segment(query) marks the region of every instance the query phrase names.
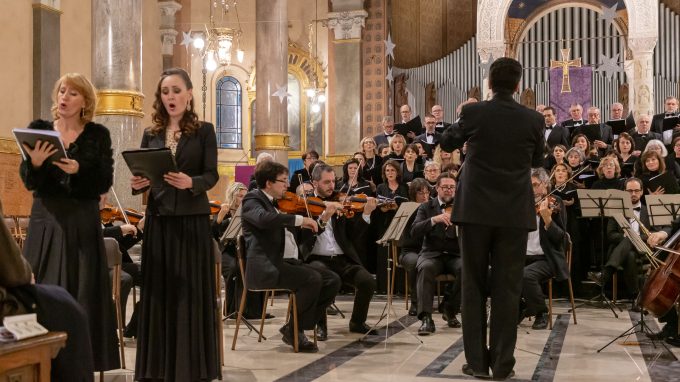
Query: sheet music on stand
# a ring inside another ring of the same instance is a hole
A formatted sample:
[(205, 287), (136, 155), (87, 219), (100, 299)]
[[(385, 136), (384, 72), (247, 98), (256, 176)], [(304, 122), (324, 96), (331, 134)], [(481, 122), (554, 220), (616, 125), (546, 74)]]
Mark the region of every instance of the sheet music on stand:
[(680, 194), (664, 194), (662, 195), (646, 195), (645, 197), (647, 205), (647, 209), (651, 226), (657, 226), (672, 225), (673, 221), (680, 217)]
[(242, 234), (241, 215), (241, 205), (234, 214), (234, 215), (231, 219), (229, 224), (225, 232), (220, 239), (220, 244), (225, 245), (228, 241), (232, 240), (236, 240), (238, 236)]
[(613, 217), (617, 214), (623, 214), (625, 218), (633, 218), (633, 213), (631, 200), (629, 194), (625, 191), (613, 189), (601, 190), (579, 189), (577, 193), (579, 200), (581, 211), (583, 217), (600, 217), (600, 210), (602, 209), (605, 217)]
[(652, 254), (651, 250), (644, 241), (632, 228), (629, 221), (621, 214), (617, 214), (613, 216), (613, 217), (617, 223), (622, 229), (624, 231), (624, 235), (628, 238), (638, 251), (639, 253), (648, 254)]
[(416, 211), (420, 204), (415, 202), (403, 202), (400, 206), (390, 224), (382, 237), (375, 242), (384, 246), (388, 246), (391, 240), (398, 240), (401, 238), (404, 229), (411, 215)]

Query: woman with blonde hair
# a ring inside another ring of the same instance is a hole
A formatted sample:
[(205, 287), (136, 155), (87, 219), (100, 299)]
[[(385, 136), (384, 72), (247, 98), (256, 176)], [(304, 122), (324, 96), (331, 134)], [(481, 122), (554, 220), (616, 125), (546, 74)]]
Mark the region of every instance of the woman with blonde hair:
[(446, 165), (453, 162), (453, 157), (452, 153), (442, 150), (440, 146), (437, 146), (433, 153), (433, 160), (434, 162), (439, 164), (442, 168)]
[(375, 140), (371, 137), (364, 137), (361, 141), (360, 145), (364, 158), (364, 164), (361, 169), (362, 177), (375, 185), (382, 183), (381, 171), (383, 160), (383, 158), (377, 154), (377, 148)]
[(399, 134), (395, 134), (390, 142), (390, 147), (391, 153), (384, 159), (383, 163), (389, 160), (395, 160), (400, 162), (404, 160), (404, 153), (406, 145), (406, 141), (405, 137)]

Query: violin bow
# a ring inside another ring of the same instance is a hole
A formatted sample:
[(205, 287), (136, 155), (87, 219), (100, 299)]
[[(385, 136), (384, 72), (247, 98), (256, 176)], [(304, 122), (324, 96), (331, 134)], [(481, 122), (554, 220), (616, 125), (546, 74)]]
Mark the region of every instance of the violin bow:
[(130, 222), (124, 209), (123, 209), (121, 204), (118, 198), (114, 188), (112, 187), (110, 190), (121, 213), (124, 219), (126, 224), (130, 224)]
[[(571, 181), (583, 172), (588, 168), (588, 166), (584, 166), (575, 173), (560, 186), (565, 185)], [(536, 202), (535, 201), (535, 205), (537, 205), (552, 195), (557, 191), (558, 191), (559, 187), (556, 185), (552, 190)], [(552, 175), (551, 173), (551, 179), (552, 177), (553, 173)]]
[(308, 218), (309, 217), (313, 216), (310, 213), (308, 205), (306, 192), (304, 190), (304, 184), (302, 176), (302, 174), (298, 174), (298, 180), (300, 185), (302, 185), (302, 199), (303, 199), (307, 214)]

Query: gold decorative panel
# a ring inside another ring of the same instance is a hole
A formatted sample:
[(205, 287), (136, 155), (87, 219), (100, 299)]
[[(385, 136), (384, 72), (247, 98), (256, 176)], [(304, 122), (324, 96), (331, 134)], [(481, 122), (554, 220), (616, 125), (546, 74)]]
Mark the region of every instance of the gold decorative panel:
[(365, 5), (368, 15), (365, 21), (365, 27), (362, 34), (362, 91), (362, 136), (374, 136), (381, 128), (382, 117), (390, 114), (387, 108), (387, 90), (388, 83), (385, 79), (387, 67), (384, 42), (387, 38), (386, 29), (386, 0), (366, 0)]

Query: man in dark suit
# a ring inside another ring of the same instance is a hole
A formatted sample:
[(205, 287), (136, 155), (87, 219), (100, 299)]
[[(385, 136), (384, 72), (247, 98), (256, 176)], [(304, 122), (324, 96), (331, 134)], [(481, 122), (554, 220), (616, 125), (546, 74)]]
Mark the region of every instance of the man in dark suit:
[(568, 128), (557, 124), (555, 110), (553, 107), (548, 106), (544, 108), (542, 113), (545, 121), (545, 131), (544, 133), (548, 150), (551, 152), (554, 147), (558, 144), (562, 144), (566, 147), (570, 147), (570, 133)]
[[(490, 67), (489, 84), (495, 95), (491, 100), (467, 105), (463, 108), (458, 128), (450, 128), (443, 136), (440, 144), (443, 150), (452, 151), (467, 142), (467, 154), (462, 168), (454, 202), (452, 223), (459, 225), (463, 261), (462, 282), (465, 286), (462, 297), (463, 338), (467, 363), (462, 369), (465, 374), (489, 378), (489, 368), (493, 368), (493, 378), (504, 379), (514, 375), (516, 331), (522, 280), (527, 233), (536, 229), (534, 201), (530, 178), (530, 168), (543, 166), (544, 134), (544, 119), (539, 113), (515, 102), (511, 95), (518, 90), (522, 72), (522, 65), (513, 59), (503, 57), (496, 60)], [(486, 301), (490, 291), (491, 299), (490, 340), (487, 346)], [(504, 139), (497, 139), (501, 131)]]
[(425, 132), (415, 137), (414, 143), (421, 143), (427, 155), (427, 158), (432, 159), (433, 157), (433, 153), (441, 138), (441, 133), (435, 131), (436, 120), (434, 116), (428, 113), (425, 117)]
[(319, 154), (314, 150), (310, 150), (302, 154), (301, 158), (303, 161), (303, 168), (297, 170), (292, 174), (288, 191), (295, 192), (300, 184), (300, 175), (302, 178), (302, 182), (307, 184), (310, 180), (310, 168), (315, 162), (319, 160)]
[(529, 233), (527, 243), (523, 281), (522, 296), (524, 300), (525, 306), (520, 308), (520, 320), (528, 316), (536, 316), (531, 329), (545, 329), (548, 324), (548, 308), (545, 303), (545, 299), (540, 284), (553, 277), (560, 281), (566, 280), (569, 275), (564, 251), (565, 233), (565, 223), (566, 217), (562, 213), (565, 207), (558, 197), (556, 207), (551, 208), (548, 198), (541, 200), (548, 194), (549, 182), (549, 176), (543, 168), (533, 169), (531, 179), (535, 201), (541, 201), (536, 219), (538, 229)]
[[(651, 131), (661, 134), (663, 134), (663, 123), (665, 118), (674, 117), (678, 115), (678, 98), (671, 96), (665, 97), (664, 106), (664, 113), (661, 113), (654, 115), (651, 124)], [(677, 128), (673, 130), (680, 130), (680, 127), (675, 127)], [(677, 133), (672, 134), (676, 135)]]
[[(249, 288), (258, 289), (281, 288), (296, 291), (298, 322), (298, 347), (301, 352), (318, 352), (317, 346), (304, 335), (304, 330), (313, 330), (326, 307), (331, 304), (339, 288), (339, 283), (325, 282), (323, 276), (311, 267), (298, 261), (293, 261), (297, 256), (298, 250), (294, 234), (286, 228), (300, 227), (314, 232), (318, 232), (318, 225), (313, 219), (297, 215), (279, 213), (274, 203), (283, 197), (288, 187), (288, 168), (276, 162), (269, 161), (259, 164), (255, 173), (258, 189), (250, 191), (244, 198), (242, 204), (242, 227), (246, 245), (247, 260), (245, 274), (246, 284)], [(292, 320), (280, 329), (284, 343), (290, 345), (294, 344)]]
[(332, 167), (325, 164), (321, 164), (314, 167), (312, 174), (312, 179), (315, 195), (323, 200), (326, 207), (325, 211), (319, 216), (318, 221), (320, 229), (318, 235), (312, 235), (305, 231), (301, 243), (301, 252), (304, 259), (311, 266), (322, 271), (330, 270), (338, 275), (344, 283), (354, 287), (356, 291), (353, 310), (349, 325), (350, 332), (376, 334), (366, 323), (370, 301), (376, 288), (376, 282), (372, 275), (361, 265), (361, 261), (355, 246), (356, 238), (361, 236), (368, 227), (371, 219), (370, 215), (376, 207), (376, 200), (370, 197), (365, 205), (363, 213), (358, 213), (351, 219), (344, 216), (338, 216), (337, 211), (342, 209), (342, 205), (335, 200), (335, 173)]
[(444, 309), (444, 319), (450, 327), (459, 328), (461, 325), (456, 316), (460, 308), (461, 259), (456, 228), (451, 222), (451, 215), (446, 209), (451, 207), (454, 198), (456, 182), (450, 174), (446, 173), (439, 176), (437, 180), (437, 186), (438, 196), (421, 205), (417, 211), (416, 217), (411, 228), (411, 236), (415, 238), (423, 237), (423, 245), (419, 255), (416, 267), (417, 271), (418, 316), (421, 320), (422, 324), (418, 332), (419, 335), (428, 335), (434, 333), (435, 325), (432, 319), (433, 305), (433, 299), (436, 289), (436, 277), (441, 274), (453, 274), (456, 278), (455, 283), (452, 289), (451, 298)]
[(645, 114), (641, 114), (637, 120), (636, 126), (636, 130), (631, 136), (634, 142), (635, 146), (635, 155), (638, 155), (645, 150), (647, 143), (651, 140), (656, 139), (661, 141), (663, 139), (661, 134), (654, 132), (650, 131), (651, 123), (651, 117)]
[[(587, 125), (598, 125), (599, 127), (601, 139), (592, 141), (592, 143), (598, 150), (600, 156), (604, 156), (607, 150), (611, 149), (611, 145), (613, 140), (612, 128), (608, 125), (601, 123), (601, 113), (599, 108), (593, 106), (588, 108), (587, 116), (588, 118)], [(585, 125), (577, 127), (574, 131), (574, 135), (577, 134), (584, 133), (583, 129)]]
[(573, 103), (570, 107), (569, 111), (571, 118), (567, 120), (563, 121), (561, 125), (568, 128), (570, 133), (570, 140), (572, 136), (573, 138), (575, 128), (585, 124), (585, 122), (583, 119), (583, 109), (582, 105), (578, 103)]
[(373, 138), (375, 142), (376, 147), (382, 144), (385, 144), (389, 145), (392, 138), (394, 134), (394, 121), (393, 117), (389, 116), (384, 116), (382, 122), (383, 132), (374, 136)]
[(431, 113), (435, 118), (435, 131), (438, 133), (443, 133), (451, 124), (443, 120), (444, 116), (443, 109), (441, 105), (434, 105), (431, 109)]
[[(601, 272), (589, 272), (588, 277), (600, 286), (610, 281), (613, 274), (618, 271), (623, 271), (624, 278), (628, 291), (634, 296), (639, 290), (639, 268), (637, 264), (638, 253), (628, 237), (624, 236), (624, 232), (618, 225), (614, 219), (609, 219), (607, 227), (607, 238), (609, 243), (613, 248), (606, 263)], [(631, 220), (631, 228), (647, 242), (651, 248), (663, 243), (670, 234), (671, 226), (651, 226), (647, 210), (641, 203), (641, 198), (643, 194), (642, 180), (633, 177), (626, 180), (625, 185), (625, 191), (629, 192), (634, 213), (644, 227), (649, 227), (650, 235), (644, 235), (637, 221)]]

